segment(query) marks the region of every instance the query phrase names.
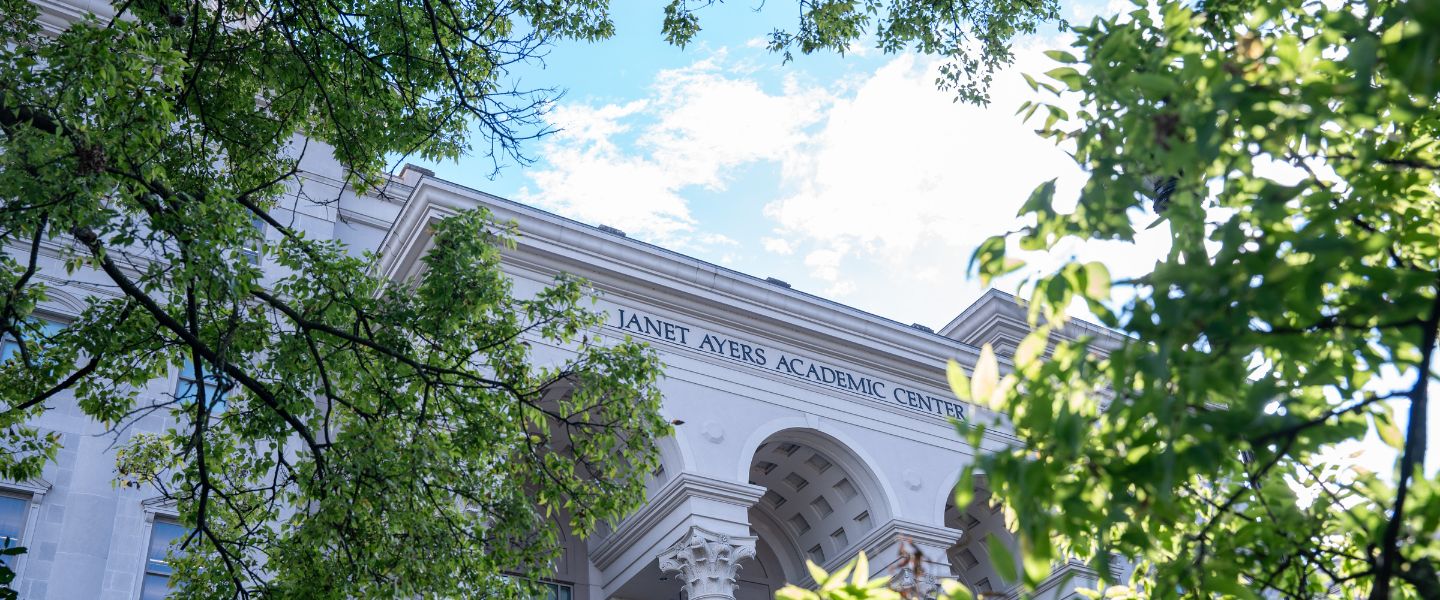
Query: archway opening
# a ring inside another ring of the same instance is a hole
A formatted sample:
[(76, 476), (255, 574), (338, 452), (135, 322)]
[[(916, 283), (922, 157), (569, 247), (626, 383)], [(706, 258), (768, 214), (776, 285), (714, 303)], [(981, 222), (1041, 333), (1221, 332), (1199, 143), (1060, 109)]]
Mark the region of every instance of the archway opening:
[(758, 446), (751, 460), (748, 482), (766, 488), (766, 492), (749, 512), (752, 529), (773, 551), (776, 564), (766, 568), (773, 574), (770, 582), (752, 582), (758, 586), (807, 581), (809, 575), (804, 563), (808, 560), (830, 568), (849, 560), (859, 551), (858, 544), (879, 525), (888, 519), (875, 478), (862, 462), (838, 442), (813, 430), (792, 429), (775, 433)]
[(990, 549), (991, 540), (995, 539), (1009, 550), (1018, 572), (1021, 566), (1015, 535), (1006, 528), (1003, 507), (999, 502), (993, 501), (991, 493), (984, 487), (984, 476), (977, 476), (973, 499), (967, 507), (956, 506), (953, 498), (947, 502), (944, 513), (944, 525), (948, 527), (961, 530), (963, 535), (947, 552), (953, 572), (959, 580), (969, 588), (976, 597), (1006, 592), (1016, 584), (1004, 579), (996, 568)]

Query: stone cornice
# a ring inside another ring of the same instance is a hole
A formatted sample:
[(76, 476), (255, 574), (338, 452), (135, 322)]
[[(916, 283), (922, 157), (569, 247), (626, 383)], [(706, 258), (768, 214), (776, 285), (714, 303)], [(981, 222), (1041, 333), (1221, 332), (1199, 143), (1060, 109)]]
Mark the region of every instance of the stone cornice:
[[(941, 329), (940, 334), (976, 347), (989, 343), (996, 348), (997, 353), (1008, 355), (1031, 331), (1028, 321), (1028, 309), (1026, 303), (1007, 293), (994, 289), (990, 289)], [(1051, 343), (1063, 340), (1073, 340), (1085, 335), (1093, 335), (1097, 341), (1095, 348), (1103, 352), (1113, 349), (1125, 339), (1122, 333), (1082, 320), (1073, 318), (1051, 333)]]
[[(1038, 584), (1028, 597), (1038, 597), (1057, 588), (1069, 585), (1083, 579), (1097, 580), (1099, 576), (1098, 572), (1081, 562), (1075, 560), (1071, 560), (1056, 566), (1048, 576)], [(1022, 596), (1023, 586), (1017, 584), (1007, 591), (1005, 596), (1006, 600), (1019, 600)]]
[(337, 220), (344, 223), (355, 223), (382, 230), (388, 230), (391, 224), (389, 221), (371, 216), (362, 212), (356, 211), (341, 207), (338, 212)]
[(87, 13), (92, 13), (103, 19), (109, 17), (114, 14), (114, 8), (109, 2), (65, 0), (30, 0), (39, 10), (39, 21), (44, 32), (51, 35), (58, 35), (67, 29), (73, 23), (85, 18)]
[[(881, 556), (886, 547), (901, 538), (917, 543), (947, 548), (955, 544), (963, 533), (959, 530), (923, 524), (917, 522), (899, 519), (892, 519), (871, 530), (863, 537), (850, 546), (850, 549), (865, 553), (871, 562), (872, 575), (885, 574), (875, 570), (889, 567), (873, 561)], [(833, 572), (855, 558), (851, 553), (841, 553), (829, 560), (821, 567), (828, 572)], [(812, 577), (807, 573), (795, 584), (801, 587), (812, 587), (815, 583)], [(944, 561), (946, 557), (929, 557), (933, 560)]]
[(412, 277), (429, 239), (428, 223), (465, 209), (486, 205), (499, 222), (516, 222), (521, 233), (515, 250), (507, 253), (507, 260), (540, 273), (568, 272), (588, 278), (600, 291), (618, 296), (644, 291), (644, 303), (690, 314), (708, 321), (742, 330), (761, 331), (775, 341), (837, 357), (856, 364), (881, 368), (947, 390), (940, 364), (951, 356), (971, 365), (979, 353), (976, 347), (834, 302), (567, 219), (543, 211), (427, 176), (419, 177), (412, 194), (380, 248), (382, 274), (393, 277)]
[[(888, 544), (902, 537), (913, 542), (946, 548), (955, 544), (963, 534), (960, 530), (899, 519), (891, 519), (873, 530), (854, 545), (854, 547), (866, 552), (868, 556), (876, 556)], [(833, 561), (826, 567), (838, 567), (845, 561)], [(938, 560), (944, 557), (931, 557)]]
[(606, 570), (626, 551), (636, 544), (668, 515), (683, 503), (692, 498), (703, 498), (750, 508), (763, 494), (765, 489), (758, 486), (734, 483), (689, 473), (681, 473), (668, 483), (636, 513), (628, 517), (615, 527), (614, 531), (591, 549), (590, 558), (597, 569)]

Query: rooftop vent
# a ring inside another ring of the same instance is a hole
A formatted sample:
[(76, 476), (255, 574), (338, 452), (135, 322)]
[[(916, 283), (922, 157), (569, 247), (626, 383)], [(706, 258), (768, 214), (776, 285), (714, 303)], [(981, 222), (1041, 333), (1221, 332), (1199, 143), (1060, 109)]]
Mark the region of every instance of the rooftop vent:
[(772, 277), (768, 277), (764, 280), (772, 284), (786, 288), (791, 288), (791, 286), (788, 282)]
[(908, 327), (929, 333), (935, 333), (933, 329), (927, 326), (917, 323), (912, 323)]
[(598, 225), (598, 229), (604, 232), (622, 237), (627, 237), (625, 232), (621, 230), (607, 225), (602, 224)]

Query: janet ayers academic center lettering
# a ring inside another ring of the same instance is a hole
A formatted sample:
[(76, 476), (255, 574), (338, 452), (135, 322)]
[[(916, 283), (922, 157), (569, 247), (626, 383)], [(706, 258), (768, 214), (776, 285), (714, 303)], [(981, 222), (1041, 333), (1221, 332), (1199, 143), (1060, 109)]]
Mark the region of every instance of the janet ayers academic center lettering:
[[(520, 296), (538, 290), (561, 272), (585, 277), (602, 293), (601, 308), (610, 315), (604, 334), (646, 340), (662, 354), (664, 416), (686, 423), (661, 443), (663, 466), (651, 479), (647, 505), (589, 540), (565, 534), (566, 556), (549, 578), (555, 600), (722, 598), (764, 600), (786, 583), (810, 584), (806, 560), (834, 569), (864, 550), (878, 570), (894, 566), (902, 539), (919, 547), (928, 562), (922, 576), (902, 570), (899, 577), (933, 590), (936, 576), (957, 578), (977, 592), (1011, 592), (990, 561), (988, 539), (1014, 546), (997, 510), (980, 494), (969, 506), (954, 506), (950, 489), (974, 455), (1013, 443), (1002, 427), (989, 429), (980, 449), (961, 444), (952, 423), (996, 418), (949, 396), (942, 371), (947, 358), (971, 366), (981, 344), (992, 343), (1004, 356), (1026, 333), (1023, 312), (1012, 297), (992, 290), (936, 332), (894, 321), (625, 237), (613, 228), (593, 227), (435, 178), (425, 170), (407, 167), (379, 190), (361, 193), (346, 189), (343, 170), (313, 146), (300, 165), (302, 183), (271, 214), (311, 238), (339, 240), (354, 254), (377, 252), (384, 275), (401, 279), (418, 272), (435, 220), (475, 206), (488, 208), (499, 220), (517, 223), (520, 238), (503, 263)], [(115, 444), (67, 395), (61, 394), (31, 425), (60, 437), (63, 449), (37, 480), (0, 482), (0, 542), (25, 545), (29, 552), (10, 559), (21, 598), (129, 600), (164, 597), (170, 572), (164, 556), (170, 540), (185, 533), (171, 507), (157, 501), (149, 490), (115, 486)], [(68, 275), (57, 248), (46, 248), (37, 275), (51, 290), (38, 312), (52, 327), (63, 327), (92, 296), (110, 294), (101, 275), (81, 269)], [(1066, 598), (1096, 579), (1086, 566), (1063, 564), (1040, 590), (1041, 598)], [(195, 392), (194, 375), (177, 368), (145, 385), (144, 393), (163, 398)], [(97, 3), (40, 3), (52, 33), (86, 10), (104, 15), (111, 7)], [(174, 423), (158, 412), (139, 420), (125, 435), (163, 431)], [(1070, 333), (1111, 334), (1076, 322)], [(8, 359), (15, 349), (0, 345), (0, 359)], [(535, 348), (538, 354), (565, 352), (563, 348)], [(262, 270), (277, 269), (258, 256)]]

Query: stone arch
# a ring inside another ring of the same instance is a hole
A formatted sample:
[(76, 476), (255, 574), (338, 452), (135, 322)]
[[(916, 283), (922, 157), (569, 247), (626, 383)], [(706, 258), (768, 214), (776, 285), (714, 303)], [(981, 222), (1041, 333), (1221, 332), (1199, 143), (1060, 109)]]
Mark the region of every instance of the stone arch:
[[(968, 464), (955, 469), (940, 481), (949, 482), (949, 485), (941, 485), (937, 491), (937, 495), (932, 504), (930, 519), (931, 523), (945, 523), (947, 514), (953, 502), (955, 489)], [(983, 473), (977, 470), (975, 474), (976, 479), (984, 477)]]
[(736, 481), (749, 481), (751, 463), (757, 450), (770, 438), (782, 432), (792, 431), (808, 437), (823, 449), (848, 458), (864, 476), (859, 478), (867, 493), (872, 494), (882, 506), (885, 521), (894, 516), (895, 507), (899, 506), (895, 493), (887, 480), (879, 476), (880, 471), (873, 466), (878, 464), (864, 447), (844, 432), (815, 416), (811, 415), (806, 417), (789, 417), (772, 420), (754, 429), (741, 446), (737, 464)]
[(660, 456), (660, 467), (652, 474), (649, 485), (652, 496), (669, 481), (679, 474), (693, 470), (694, 462), (690, 454), (689, 444), (679, 438), (686, 433), (679, 428), (675, 428), (672, 435), (657, 439), (656, 443)]
[(86, 303), (75, 296), (58, 288), (60, 286), (47, 286), (45, 292), (46, 298), (37, 308), (40, 312), (49, 313), (68, 321), (80, 315), (86, 307)]
[(992, 498), (987, 488), (984, 475), (978, 473), (975, 477), (975, 495), (967, 507), (957, 507), (952, 496), (943, 505), (943, 522), (946, 527), (958, 529), (963, 532), (959, 540), (946, 551), (954, 575), (978, 597), (982, 594), (1004, 593), (1019, 583), (1003, 579), (993, 564), (998, 558), (990, 555), (989, 539), (996, 538), (1009, 549), (1018, 573), (1020, 568), (1020, 557), (1014, 533), (1006, 528), (1003, 506)]
[(749, 453), (746, 481), (766, 488), (764, 495), (749, 511), (751, 527), (773, 549), (787, 580), (801, 583), (809, 576), (804, 564), (808, 560), (831, 568), (853, 557), (867, 537), (893, 516), (893, 509), (881, 481), (871, 466), (850, 446), (825, 433), (809, 427), (779, 429), (764, 437)]

